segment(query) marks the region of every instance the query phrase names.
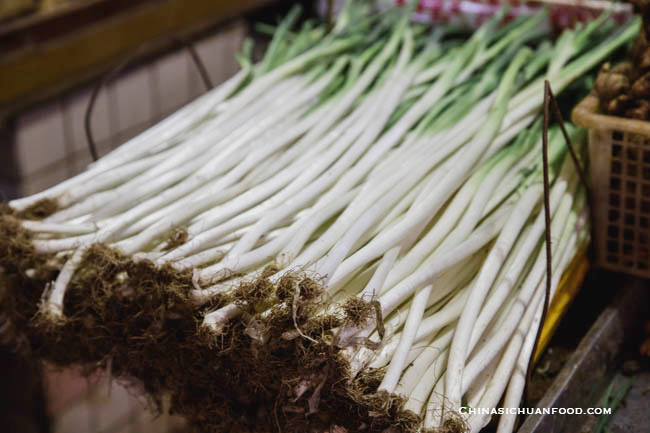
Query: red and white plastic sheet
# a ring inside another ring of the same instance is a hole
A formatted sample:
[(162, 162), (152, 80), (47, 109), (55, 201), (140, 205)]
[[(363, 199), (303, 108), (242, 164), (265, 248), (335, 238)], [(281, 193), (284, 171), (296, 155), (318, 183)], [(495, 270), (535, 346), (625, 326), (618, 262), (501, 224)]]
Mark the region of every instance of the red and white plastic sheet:
[[(576, 22), (585, 21), (609, 10), (613, 19), (624, 23), (633, 13), (631, 4), (604, 0), (542, 0), (536, 1), (502, 0), (420, 0), (414, 16), (416, 21), (433, 23), (448, 22), (454, 22), (476, 28), (490, 16), (499, 10), (507, 3), (510, 7), (508, 14), (509, 18), (534, 13), (543, 7), (550, 7), (550, 20), (549, 25), (558, 30), (575, 25)], [(413, 0), (377, 0), (378, 7), (384, 8), (405, 3)], [(321, 0), (318, 7), (324, 14), (329, 4), (329, 0)], [(333, 1), (336, 11), (341, 5), (343, 0), (337, 0)]]

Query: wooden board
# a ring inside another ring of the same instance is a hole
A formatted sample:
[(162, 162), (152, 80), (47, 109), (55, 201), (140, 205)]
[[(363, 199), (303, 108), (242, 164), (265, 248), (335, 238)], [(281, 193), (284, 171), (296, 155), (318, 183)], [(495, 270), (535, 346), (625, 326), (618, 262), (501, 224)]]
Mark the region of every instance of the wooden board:
[(190, 2), (181, 0), (150, 0), (128, 10), (62, 36), (24, 47), (16, 52), (0, 56), (0, 112), (8, 113), (55, 95), (68, 88), (94, 77), (146, 43), (150, 45), (152, 51), (159, 50), (169, 44), (168, 36), (191, 33), (260, 6), (270, 3), (274, 0), (233, 0), (229, 1), (195, 0)]

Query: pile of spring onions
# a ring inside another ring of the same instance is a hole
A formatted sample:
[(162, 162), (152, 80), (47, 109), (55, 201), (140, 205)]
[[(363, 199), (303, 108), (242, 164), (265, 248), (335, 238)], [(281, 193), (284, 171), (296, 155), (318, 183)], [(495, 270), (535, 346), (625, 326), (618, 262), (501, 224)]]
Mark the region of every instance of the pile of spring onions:
[[(281, 330), (284, 339), (307, 346), (327, 344), (336, 358), (345, 360), (348, 377), (334, 379), (345, 382), (372, 371), (379, 378), (376, 389), (365, 392), (397, 399), (400, 413), (411, 411), (417, 421), (402, 430), (480, 431), (490, 420), (490, 415), (461, 415), (460, 407), (518, 407), (542, 311), (546, 284), (540, 114), (545, 79), (558, 94), (636, 36), (638, 21), (616, 28), (604, 16), (552, 39), (543, 27), (546, 11), (502, 24), (503, 15), (495, 16), (467, 38), (448, 28), (410, 24), (408, 7), (376, 14), (369, 2), (349, 1), (331, 30), (309, 20), (295, 31), (298, 14), (294, 9), (279, 25), (262, 61), (254, 64), (243, 50), (240, 73), (91, 165), (85, 172), (47, 190), (9, 203), (11, 218), (28, 234), (34, 253), (59, 270), (54, 280), (45, 284), (38, 314), (54, 323), (65, 321), (66, 292), (89, 264), (88, 253), (99, 243), (135, 262), (145, 262), (188, 276), (186, 298), (202, 315), (200, 332), (225, 339), (238, 326), (259, 351), (275, 342), (265, 325), (283, 304), (292, 314), (291, 326)], [(575, 254), (589, 241), (585, 191), (557, 126), (550, 129), (550, 209), (552, 217), (553, 292)], [(309, 422), (325, 409), (332, 369), (289, 383), (291, 409)], [(298, 313), (306, 285), (292, 284), (289, 301), (283, 301), (278, 288), (296, 273), (318, 282), (318, 304), (306, 315)], [(340, 428), (379, 431), (396, 425), (374, 426), (370, 410)], [(20, 217), (47, 201), (57, 210), (40, 220)], [(128, 299), (129, 271), (115, 275), (115, 290)], [(513, 431), (516, 415), (505, 414), (498, 420), (498, 432)], [(343, 311), (353, 299), (364, 313), (352, 321)], [(569, 124), (569, 132), (579, 149), (583, 143), (583, 133)], [(325, 323), (327, 317), (338, 317), (331, 327), (310, 328), (310, 323)], [(276, 420), (282, 431), (292, 431), (280, 415)], [(37, 274), (37, 269), (23, 269), (27, 279)]]

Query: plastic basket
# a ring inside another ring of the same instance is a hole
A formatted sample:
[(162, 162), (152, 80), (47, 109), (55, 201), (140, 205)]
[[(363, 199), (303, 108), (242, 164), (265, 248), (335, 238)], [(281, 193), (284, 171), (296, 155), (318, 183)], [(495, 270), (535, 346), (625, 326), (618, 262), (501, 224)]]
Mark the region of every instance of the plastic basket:
[(593, 202), (594, 233), (596, 250), (596, 263), (603, 268), (646, 278), (650, 276), (650, 122), (598, 114), (599, 100), (593, 93), (583, 100), (572, 112), (572, 121), (589, 130), (589, 151), (591, 178), (594, 191)]

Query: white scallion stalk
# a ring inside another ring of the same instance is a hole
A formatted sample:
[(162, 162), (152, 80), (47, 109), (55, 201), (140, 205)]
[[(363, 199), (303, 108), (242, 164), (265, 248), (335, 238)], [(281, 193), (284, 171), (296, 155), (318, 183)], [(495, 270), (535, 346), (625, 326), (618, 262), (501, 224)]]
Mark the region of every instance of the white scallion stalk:
[[(48, 190), (8, 203), (37, 254), (52, 255), (47, 264), (59, 267), (58, 277), (44, 288), (41, 311), (52, 320), (64, 319), (64, 308), (68, 289), (96, 268), (86, 257), (98, 243), (120, 253), (124, 261), (152, 261), (141, 272), (174, 272), (188, 284), (187, 302), (194, 308), (218, 307), (202, 313), (202, 332), (225, 338), (237, 328), (262, 352), (270, 348), (275, 316), (290, 313), (292, 326), (281, 330), (281, 338), (305, 348), (315, 341), (330, 344), (337, 361), (347, 361), (349, 375), (336, 383), (348, 383), (368, 369), (381, 376), (379, 390), (404, 396), (407, 408), (422, 417), (422, 428), (439, 428), (464, 402), (494, 408), (505, 393), (505, 405), (518, 406), (543, 302), (545, 262), (540, 118), (544, 79), (559, 93), (634, 36), (640, 27), (637, 20), (609, 35), (601, 28), (602, 19), (565, 33), (554, 43), (537, 27), (547, 12), (517, 19), (500, 28), (499, 14), (463, 41), (446, 27), (431, 34), (409, 23), (408, 14), (371, 15), (365, 2), (350, 2), (332, 30), (310, 23), (294, 34), (295, 12), (280, 24), (263, 60), (255, 65), (242, 58), (242, 72), (91, 165), (85, 172)], [(557, 125), (551, 127), (549, 144), (554, 271), (553, 288), (587, 237), (584, 225), (585, 195)], [(318, 303), (305, 314), (300, 308), (306, 294), (298, 283), (290, 302), (283, 285), (303, 276), (313, 279), (321, 290)], [(318, 400), (327, 390), (312, 377), (302, 377), (291, 403), (300, 406), (309, 394), (309, 411), (319, 411)], [(46, 198), (58, 209), (41, 221), (29, 220), (19, 214)], [(490, 417), (476, 416), (465, 419), (474, 433), (482, 429)], [(570, 125), (569, 131), (581, 154), (585, 135)], [(501, 417), (499, 432), (512, 431), (514, 417)], [(334, 315), (336, 327), (314, 331), (313, 323), (331, 323)], [(119, 276), (121, 286), (135, 281), (126, 271)], [(267, 291), (249, 296), (259, 282)]]

